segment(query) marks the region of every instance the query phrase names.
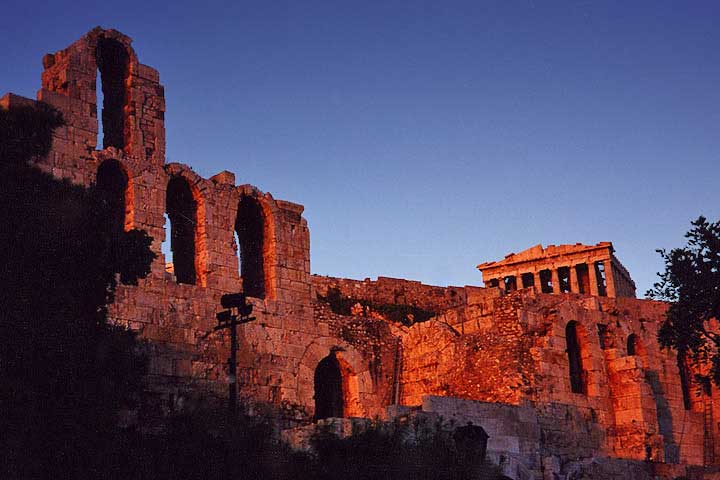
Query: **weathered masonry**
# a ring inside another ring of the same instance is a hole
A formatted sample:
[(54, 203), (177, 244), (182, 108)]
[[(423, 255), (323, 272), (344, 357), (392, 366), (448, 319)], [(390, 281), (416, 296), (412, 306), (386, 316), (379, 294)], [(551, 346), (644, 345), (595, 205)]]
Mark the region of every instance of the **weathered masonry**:
[[(310, 275), (309, 232), (301, 205), (278, 199), (224, 171), (206, 179), (184, 164), (165, 162), (164, 91), (157, 71), (140, 63), (128, 37), (116, 31), (96, 28), (65, 49), (45, 57), (39, 99), (62, 111), (67, 124), (55, 131), (50, 155), (35, 161), (36, 168), (80, 185), (96, 184), (107, 193), (116, 229), (145, 229), (153, 238), (152, 250), (157, 254), (150, 275), (136, 286), (121, 286), (110, 309), (111, 320), (135, 330), (146, 341), (151, 361), (145, 397), (134, 416), (139, 425), (149, 425), (171, 412), (224, 400), (227, 391), (226, 362), (230, 342), (221, 334), (209, 336), (223, 294), (243, 291), (253, 304), (256, 321), (239, 327), (238, 392), (252, 411), (274, 418), (288, 439), (299, 439), (318, 422), (352, 422), (355, 417), (429, 416), (482, 425), (490, 436), (487, 452), (511, 478), (563, 478), (590, 469), (606, 478), (674, 477), (691, 473), (703, 479), (701, 467), (720, 464), (720, 402), (715, 402), (716, 389), (674, 352), (660, 349), (656, 335), (667, 305), (635, 298), (635, 285), (608, 242), (592, 245), (537, 246), (499, 261), (479, 264), (487, 287), (438, 287), (400, 279), (354, 280)], [(12, 108), (35, 101), (7, 93), (0, 101), (0, 108)], [(167, 239), (173, 259), (166, 258), (160, 245)], [(103, 100), (99, 106), (98, 77)]]
[(482, 272), (485, 285), (491, 287), (500, 287), (507, 291), (513, 291), (522, 288), (535, 287), (544, 293), (565, 293), (569, 292), (614, 297), (635, 297), (635, 285), (628, 272), (615, 256), (611, 242), (601, 242), (596, 245), (588, 246), (579, 244), (542, 247), (538, 245), (518, 253), (508, 254), (502, 261), (482, 263), (476, 267)]

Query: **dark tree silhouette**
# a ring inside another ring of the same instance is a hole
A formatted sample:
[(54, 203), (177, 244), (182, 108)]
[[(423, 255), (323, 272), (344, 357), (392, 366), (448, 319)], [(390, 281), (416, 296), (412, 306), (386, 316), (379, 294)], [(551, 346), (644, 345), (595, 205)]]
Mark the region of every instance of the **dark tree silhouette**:
[(716, 385), (720, 385), (720, 333), (709, 325), (710, 319), (720, 319), (720, 220), (710, 224), (703, 216), (692, 222), (693, 228), (686, 233), (687, 245), (670, 251), (658, 250), (665, 263), (665, 271), (658, 274), (660, 279), (647, 293), (647, 297), (670, 302), (666, 317), (659, 331), (659, 341), (662, 346), (675, 348), (681, 356), (686, 356), (695, 361), (708, 359), (712, 362), (711, 374)]
[(303, 477), (321, 480), (343, 479), (348, 480), (374, 479), (401, 480), (443, 479), (462, 480), (489, 480), (501, 478), (498, 468), (485, 463), (474, 448), (468, 449), (466, 444), (459, 444), (451, 431), (443, 429), (440, 423), (432, 424), (426, 420), (417, 419), (407, 422), (397, 422), (390, 424), (380, 422), (341, 440), (333, 433), (320, 431), (312, 440), (316, 455), (313, 459), (311, 476)]
[(63, 124), (62, 116), (46, 104), (0, 110), (0, 291), (0, 449), (4, 454), (0, 475), (6, 478), (85, 478), (102, 469), (102, 460), (97, 454), (117, 424), (120, 408), (131, 406), (138, 393), (145, 368), (145, 359), (133, 333), (107, 322), (107, 305), (112, 302), (118, 279), (130, 284), (147, 275), (154, 255), (149, 248), (152, 239), (143, 231), (119, 232), (113, 224), (109, 204), (97, 188), (86, 189), (54, 178), (29, 165), (31, 159), (47, 155), (51, 147), (53, 130)]

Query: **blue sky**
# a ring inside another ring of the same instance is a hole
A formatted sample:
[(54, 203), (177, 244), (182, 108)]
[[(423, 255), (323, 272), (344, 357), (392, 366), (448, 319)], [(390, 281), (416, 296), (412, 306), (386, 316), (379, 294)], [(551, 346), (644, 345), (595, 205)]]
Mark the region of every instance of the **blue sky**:
[(62, 49), (96, 25), (115, 28), (131, 36), (140, 61), (159, 69), (166, 92), (167, 160), (187, 163), (205, 177), (226, 169), (235, 172), (239, 183), (251, 183), (279, 198), (305, 204), (311, 235), (312, 272), (354, 278), (393, 276), (442, 285), (481, 284), (475, 265), (538, 244), (613, 241), (618, 255), (634, 277), (640, 294), (650, 287), (662, 265), (655, 249), (681, 245), (690, 221), (701, 214), (713, 219), (720, 218), (720, 108), (720, 29), (716, 28), (720, 5), (716, 2), (480, 2), (313, 2), (198, 2), (97, 4), (79, 1), (40, 6), (11, 0), (2, 7), (0, 91), (34, 97), (39, 86), (42, 54)]

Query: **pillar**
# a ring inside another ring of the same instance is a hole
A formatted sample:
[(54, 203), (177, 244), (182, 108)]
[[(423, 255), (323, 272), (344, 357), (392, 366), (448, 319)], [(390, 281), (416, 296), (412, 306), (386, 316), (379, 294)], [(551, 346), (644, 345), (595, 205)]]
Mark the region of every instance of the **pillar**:
[(558, 270), (557, 268), (552, 268), (551, 271), (552, 285), (553, 289), (553, 293), (560, 293), (560, 286)]
[(597, 281), (597, 276), (595, 266), (595, 261), (588, 261), (588, 271), (590, 287), (590, 294), (594, 296), (599, 296), (598, 286)]
[(576, 266), (574, 265), (569, 266), (570, 274), (569, 272), (570, 278), (570, 291), (574, 293), (579, 293), (578, 279), (577, 274)]
[(606, 284), (606, 293), (608, 297), (616, 297), (616, 292), (614, 276), (613, 267), (611, 259), (604, 260)]

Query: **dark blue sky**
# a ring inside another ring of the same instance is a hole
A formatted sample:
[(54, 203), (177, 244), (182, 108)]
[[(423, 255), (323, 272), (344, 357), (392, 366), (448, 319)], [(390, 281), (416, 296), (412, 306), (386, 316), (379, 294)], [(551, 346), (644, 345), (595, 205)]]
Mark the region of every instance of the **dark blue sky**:
[(186, 163), (206, 177), (226, 168), (236, 173), (239, 183), (251, 183), (279, 198), (304, 204), (311, 232), (312, 272), (358, 278), (381, 275), (415, 279), (434, 284), (481, 284), (475, 265), (538, 244), (613, 241), (620, 259), (630, 270), (642, 295), (662, 267), (654, 248), (680, 246), (690, 221), (702, 213), (712, 219), (720, 218), (720, 108), (720, 5), (716, 2), (508, 2), (311, 2), (237, 2), (225, 5), (208, 2), (60, 2), (50, 6), (10, 0), (2, 6), (0, 91), (34, 97), (39, 85), (42, 54), (63, 48), (97, 25), (117, 29), (131, 36), (141, 61), (158, 69), (167, 91), (167, 160)]

